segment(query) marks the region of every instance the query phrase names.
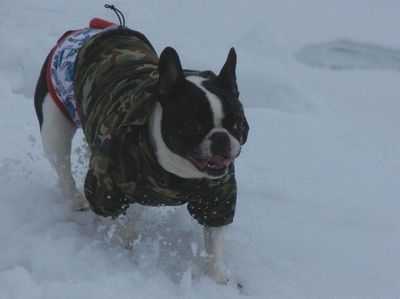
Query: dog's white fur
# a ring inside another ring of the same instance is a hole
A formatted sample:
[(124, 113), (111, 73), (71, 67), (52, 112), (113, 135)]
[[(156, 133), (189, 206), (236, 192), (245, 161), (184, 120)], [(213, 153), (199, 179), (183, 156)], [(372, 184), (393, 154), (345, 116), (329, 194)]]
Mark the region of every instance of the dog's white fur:
[(205, 93), (213, 114), (214, 126), (216, 128), (218, 128), (222, 127), (222, 120), (224, 116), (221, 100), (215, 95), (207, 90), (201, 83), (207, 79), (197, 76), (189, 76), (185, 78), (199, 88)]
[[(88, 203), (82, 194), (77, 190), (76, 185), (71, 172), (71, 147), (72, 139), (76, 131), (76, 127), (66, 118), (54, 102), (48, 93), (44, 100), (42, 109), (43, 113), (43, 121), (41, 131), (43, 146), (45, 152), (52, 166), (56, 170), (58, 177), (58, 185), (63, 197), (71, 203), (74, 210), (83, 210), (88, 208)], [(193, 165), (189, 165), (190, 162), (170, 152), (163, 142), (158, 142), (161, 138), (161, 124), (162, 110), (161, 105), (157, 104), (153, 113), (152, 120), (151, 132), (155, 141), (157, 141), (157, 155), (160, 163), (165, 169), (183, 177), (200, 177), (198, 170)], [(211, 278), (224, 285), (228, 280), (227, 276), (221, 269), (219, 265), (222, 257), (222, 248), (220, 236), (225, 227), (204, 227), (204, 240), (206, 252), (209, 256), (206, 273)], [(101, 217), (103, 223), (115, 231), (119, 239), (124, 241), (126, 247), (130, 248), (136, 235), (134, 229), (126, 226), (127, 221), (123, 221), (116, 219)]]
[(77, 189), (71, 170), (71, 147), (72, 139), (76, 131), (76, 127), (66, 118), (54, 102), (49, 94), (47, 94), (42, 107), (43, 115), (43, 122), (41, 131), (43, 147), (46, 155), (52, 166), (56, 170), (58, 177), (58, 186), (63, 197), (71, 203), (74, 210), (83, 210), (88, 208), (87, 202), (85, 199)]

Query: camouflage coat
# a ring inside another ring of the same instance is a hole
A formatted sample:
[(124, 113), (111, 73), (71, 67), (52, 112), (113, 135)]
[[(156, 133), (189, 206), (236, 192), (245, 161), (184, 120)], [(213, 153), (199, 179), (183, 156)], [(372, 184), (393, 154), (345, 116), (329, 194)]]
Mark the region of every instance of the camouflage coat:
[[(141, 33), (125, 28), (120, 28), (115, 30), (106, 31), (94, 37), (85, 44), (79, 52), (76, 64), (75, 87), (83, 128), (91, 153), (89, 169), (85, 181), (85, 194), (93, 211), (100, 215), (115, 217), (125, 212), (130, 203), (136, 203), (154, 206), (187, 204), (188, 211), (200, 224), (208, 226), (219, 226), (231, 223), (234, 216), (236, 200), (236, 183), (232, 164), (228, 175), (220, 179), (184, 179), (166, 171), (158, 163), (148, 135), (148, 124), (151, 111), (158, 98), (156, 86), (158, 79), (158, 56), (149, 41)], [(195, 74), (205, 77), (216, 76), (210, 72), (185, 71), (186, 75)]]

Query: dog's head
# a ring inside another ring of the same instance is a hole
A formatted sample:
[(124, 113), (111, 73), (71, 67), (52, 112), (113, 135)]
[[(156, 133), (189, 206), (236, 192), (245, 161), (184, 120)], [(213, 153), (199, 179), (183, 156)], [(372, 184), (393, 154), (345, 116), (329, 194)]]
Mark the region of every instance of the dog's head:
[(159, 79), (158, 86), (159, 100), (153, 113), (151, 131), (155, 144), (157, 158), (161, 166), (168, 171), (184, 178), (207, 178), (214, 179), (222, 177), (227, 173), (230, 166), (238, 156), (242, 146), (246, 141), (249, 129), (244, 113), (243, 107), (239, 100), (239, 93), (236, 81), (236, 54), (233, 48), (229, 52), (227, 59), (218, 76), (211, 79), (207, 79), (197, 76), (185, 76), (178, 56), (175, 50), (167, 47), (162, 53), (159, 60)]

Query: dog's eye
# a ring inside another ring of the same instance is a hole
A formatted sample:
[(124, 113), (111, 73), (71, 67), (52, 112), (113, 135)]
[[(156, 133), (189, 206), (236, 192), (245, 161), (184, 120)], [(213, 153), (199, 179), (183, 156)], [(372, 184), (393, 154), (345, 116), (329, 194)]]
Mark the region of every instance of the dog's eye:
[(241, 131), (243, 128), (243, 117), (242, 115), (238, 115), (237, 118), (237, 120), (232, 127), (233, 130), (237, 132), (237, 131)]
[(197, 120), (189, 120), (191, 121), (187, 121), (184, 125), (184, 132), (188, 135), (199, 135), (203, 133), (204, 133), (204, 126)]
[(236, 123), (235, 123), (232, 128), (232, 131), (234, 135), (240, 135), (243, 129), (243, 124), (240, 122)]

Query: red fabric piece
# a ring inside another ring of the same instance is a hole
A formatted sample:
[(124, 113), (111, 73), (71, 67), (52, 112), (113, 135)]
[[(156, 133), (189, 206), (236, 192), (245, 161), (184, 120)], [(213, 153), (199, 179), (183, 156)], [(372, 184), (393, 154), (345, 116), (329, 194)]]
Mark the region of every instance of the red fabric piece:
[(94, 18), (90, 21), (89, 25), (91, 28), (98, 29), (103, 29), (116, 24), (109, 21), (99, 18)]

